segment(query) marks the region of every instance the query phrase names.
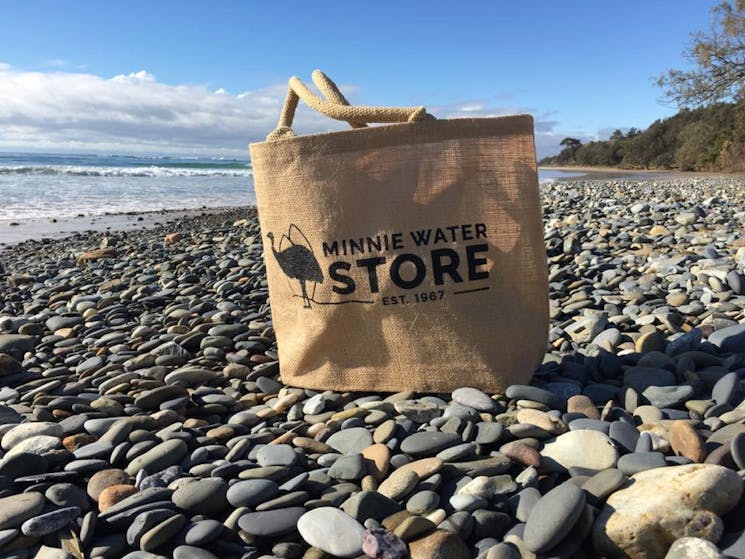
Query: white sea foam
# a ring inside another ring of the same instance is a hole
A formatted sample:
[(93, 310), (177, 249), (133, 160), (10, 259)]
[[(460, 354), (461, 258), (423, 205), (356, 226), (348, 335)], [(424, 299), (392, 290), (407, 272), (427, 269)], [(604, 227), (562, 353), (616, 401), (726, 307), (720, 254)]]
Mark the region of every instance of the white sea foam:
[(253, 175), (252, 169), (247, 167), (181, 167), (159, 166), (115, 167), (91, 166), (60, 166), (46, 165), (32, 166), (15, 165), (11, 166), (0, 166), (0, 175), (62, 175), (100, 177), (197, 177), (201, 176), (248, 177)]

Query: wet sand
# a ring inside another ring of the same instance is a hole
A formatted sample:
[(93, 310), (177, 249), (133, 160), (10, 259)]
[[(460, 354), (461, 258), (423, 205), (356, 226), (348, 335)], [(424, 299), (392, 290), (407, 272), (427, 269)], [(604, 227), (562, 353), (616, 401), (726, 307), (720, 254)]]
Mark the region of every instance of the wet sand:
[(227, 208), (200, 208), (194, 209), (147, 211), (134, 213), (94, 215), (61, 218), (56, 221), (45, 218), (17, 220), (0, 220), (0, 250), (27, 240), (58, 239), (78, 233), (98, 233), (108, 231), (121, 231), (143, 229), (147, 229), (166, 224), (182, 217), (188, 217), (217, 213)]

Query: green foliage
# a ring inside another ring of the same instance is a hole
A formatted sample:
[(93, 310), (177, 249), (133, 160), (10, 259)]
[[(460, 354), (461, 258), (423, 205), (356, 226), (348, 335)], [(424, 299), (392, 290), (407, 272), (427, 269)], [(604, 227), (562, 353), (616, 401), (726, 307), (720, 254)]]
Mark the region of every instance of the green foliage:
[(633, 128), (624, 133), (616, 129), (607, 141), (592, 142), (582, 145), (578, 139), (566, 138), (560, 143), (565, 148), (556, 156), (543, 159), (540, 164), (549, 165), (616, 166), (624, 168), (673, 169), (688, 171), (745, 171), (745, 0), (725, 0), (712, 9), (713, 17), (710, 31), (692, 34), (692, 44), (684, 54), (691, 63), (690, 70), (670, 70), (658, 79), (657, 84), (664, 88), (667, 99), (683, 108), (679, 113), (669, 118), (655, 121), (648, 129), (642, 132)]
[(735, 100), (741, 98), (745, 90), (745, 0), (727, 0), (722, 2), (712, 10), (713, 18), (710, 31), (693, 33), (691, 46), (684, 54), (694, 69), (688, 70), (671, 70), (659, 77), (656, 84), (665, 89), (666, 97), (679, 106), (701, 106), (722, 100)]
[(545, 158), (539, 162), (543, 165), (567, 165), (617, 167), (635, 169), (677, 169), (685, 171), (745, 170), (745, 100), (736, 103), (716, 103), (703, 108), (682, 110), (672, 117), (655, 121), (648, 129), (643, 132), (633, 128), (624, 133), (620, 130), (615, 130), (608, 140), (591, 142), (584, 144), (573, 138), (567, 138), (561, 142), (564, 148), (557, 156)]

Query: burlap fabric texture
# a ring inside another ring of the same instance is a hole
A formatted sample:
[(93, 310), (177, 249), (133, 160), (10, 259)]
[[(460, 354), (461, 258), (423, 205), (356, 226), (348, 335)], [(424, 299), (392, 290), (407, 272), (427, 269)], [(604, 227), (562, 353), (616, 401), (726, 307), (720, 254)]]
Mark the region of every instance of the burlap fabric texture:
[[(469, 385), (494, 393), (513, 383), (527, 383), (545, 351), (548, 326), (548, 291), (532, 121), (530, 116), (436, 120), (421, 107), (350, 107), (339, 89), (319, 70), (312, 78), (326, 99), (319, 97), (296, 78), (291, 78), (288, 96), (277, 129), (263, 142), (250, 145), (258, 210), (263, 239), (273, 323), (278, 342), (282, 380), (292, 386), (349, 391), (393, 391), (442, 392)], [(329, 117), (350, 122), (352, 130), (295, 137), (291, 125), (299, 99)], [(392, 124), (368, 127), (373, 121)]]

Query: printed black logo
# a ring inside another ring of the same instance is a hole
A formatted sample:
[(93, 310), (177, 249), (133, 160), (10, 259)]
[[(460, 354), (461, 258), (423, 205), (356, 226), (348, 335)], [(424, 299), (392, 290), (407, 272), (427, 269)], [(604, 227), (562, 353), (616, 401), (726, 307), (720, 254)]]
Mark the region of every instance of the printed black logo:
[[(274, 233), (270, 232), (266, 235), (271, 241), (272, 252), (283, 273), (289, 278), (299, 280), (304, 308), (310, 308), (317, 284), (323, 283), (323, 274), (319, 263), (307, 238), (296, 225), (290, 224), (287, 235), (283, 235), (279, 243), (279, 252), (275, 247)], [(309, 296), (307, 286), (309, 282), (313, 284), (313, 293)], [(285, 240), (289, 246), (283, 248)]]
[[(322, 240), (319, 255), (324, 264), (320, 263), (308, 239), (295, 224), (291, 224), (279, 242), (279, 249), (275, 248), (275, 238), (272, 232), (267, 233), (274, 257), (287, 278), (295, 297), (302, 298), (304, 308), (311, 308), (311, 302), (318, 305), (373, 304), (377, 298), (382, 305), (405, 305), (437, 302), (449, 296), (465, 295), (489, 290), (490, 268), (487, 226), (482, 223), (466, 223), (407, 231), (386, 232), (362, 237)], [(315, 300), (316, 289), (327, 277), (331, 286), (323, 286), (329, 296), (369, 295), (370, 299)], [(296, 293), (295, 281), (299, 282), (300, 294)]]

